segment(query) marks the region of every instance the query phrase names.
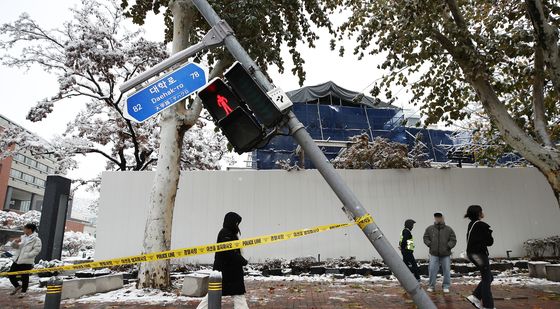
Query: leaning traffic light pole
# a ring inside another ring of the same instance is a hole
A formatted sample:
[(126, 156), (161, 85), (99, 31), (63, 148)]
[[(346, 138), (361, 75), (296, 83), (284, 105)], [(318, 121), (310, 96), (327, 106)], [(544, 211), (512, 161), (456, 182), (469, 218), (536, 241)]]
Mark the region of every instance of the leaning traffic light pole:
[[(369, 215), (356, 196), (333, 167), (306, 130), (304, 126), (291, 110), (287, 115), (287, 125), (291, 134), (304, 151), (341, 201), (348, 212), (352, 214), (354, 218), (362, 218)], [(364, 233), (402, 285), (411, 296), (415, 304), (420, 308), (437, 308), (404, 263), (401, 258), (374, 221), (370, 220), (368, 224), (361, 226)], [(267, 91), (272, 90), (273, 86), (233, 35), (229, 35), (224, 38), (224, 45), (237, 61), (241, 63), (249, 72), (253, 72), (255, 79)], [(224, 23), (206, 0), (191, 0), (194, 5), (212, 27)]]

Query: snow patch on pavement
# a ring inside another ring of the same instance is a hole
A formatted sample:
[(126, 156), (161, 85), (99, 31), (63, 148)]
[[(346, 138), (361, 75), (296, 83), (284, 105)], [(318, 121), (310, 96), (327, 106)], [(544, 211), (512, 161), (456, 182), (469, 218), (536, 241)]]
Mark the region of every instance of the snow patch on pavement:
[(105, 293), (95, 294), (91, 296), (86, 296), (72, 301), (80, 303), (112, 302), (120, 302), (150, 304), (157, 304), (174, 303), (178, 301), (198, 301), (202, 299), (200, 298), (181, 296), (168, 292), (152, 289), (136, 289), (132, 282), (121, 289)]
[(390, 283), (398, 284), (398, 282), (394, 276), (392, 276), (388, 279), (384, 277), (354, 277), (352, 278), (348, 277), (337, 279), (332, 275), (308, 276), (301, 276), (291, 275), (289, 276), (273, 276), (263, 277), (259, 276), (255, 277), (247, 276), (245, 280), (250, 281), (275, 282), (289, 281), (302, 282), (336, 282), (359, 283), (375, 283), (392, 284)]
[(329, 299), (334, 300), (343, 301), (341, 302), (346, 302), (349, 300), (341, 297), (331, 296), (333, 297), (329, 297)]

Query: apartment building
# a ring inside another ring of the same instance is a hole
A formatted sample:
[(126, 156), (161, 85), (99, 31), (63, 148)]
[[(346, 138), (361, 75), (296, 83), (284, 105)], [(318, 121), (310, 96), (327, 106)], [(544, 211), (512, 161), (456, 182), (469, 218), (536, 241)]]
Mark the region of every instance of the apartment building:
[[(24, 152), (18, 152), (12, 156), (0, 161), (0, 209), (21, 212), (26, 212), (30, 210), (41, 210), (45, 186), (47, 175), (52, 174), (56, 166), (55, 161), (52, 157), (47, 156), (40, 159), (35, 158), (31, 154)], [(0, 114), (0, 130), (17, 124)]]

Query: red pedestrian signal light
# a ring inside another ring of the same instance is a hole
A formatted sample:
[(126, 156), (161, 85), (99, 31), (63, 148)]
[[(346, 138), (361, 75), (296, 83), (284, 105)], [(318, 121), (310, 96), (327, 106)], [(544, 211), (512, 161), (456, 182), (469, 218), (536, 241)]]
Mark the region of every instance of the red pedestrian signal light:
[(219, 94), (218, 93), (216, 99), (218, 107), (222, 108), (226, 114), (226, 116), (229, 115), (232, 111), (231, 107), (228, 104), (229, 100), (225, 97)]
[(217, 122), (229, 115), (233, 110), (240, 106), (240, 101), (224, 82), (220, 78), (215, 78), (204, 88), (198, 92), (198, 95), (202, 101), (204, 106), (213, 118)]
[(234, 148), (239, 154), (253, 150), (256, 145), (264, 139), (264, 131), (262, 127), (245, 107), (244, 103), (236, 96), (225, 82), (218, 78), (215, 78), (203, 89), (197, 93), (204, 106), (208, 111), (216, 124), (222, 131)]

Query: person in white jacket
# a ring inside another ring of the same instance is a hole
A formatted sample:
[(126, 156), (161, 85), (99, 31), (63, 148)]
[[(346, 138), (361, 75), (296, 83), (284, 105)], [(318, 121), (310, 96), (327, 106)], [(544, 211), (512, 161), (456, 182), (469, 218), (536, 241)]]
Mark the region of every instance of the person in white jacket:
[[(11, 246), (16, 249), (13, 258), (13, 264), (11, 265), (10, 272), (29, 270), (33, 268), (35, 258), (40, 252), (42, 247), (42, 243), (36, 232), (37, 226), (32, 223), (24, 225), (24, 235), (17, 239), (13, 240)], [(29, 284), (29, 274), (22, 275), (13, 275), (8, 277), (14, 287), (14, 291), (10, 295), (15, 295), (21, 291), (20, 298), (24, 297)], [(21, 287), (19, 283), (18, 277), (20, 277), (22, 282)]]

